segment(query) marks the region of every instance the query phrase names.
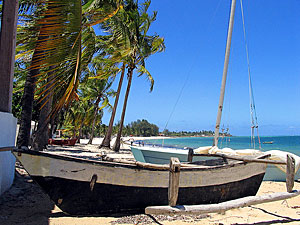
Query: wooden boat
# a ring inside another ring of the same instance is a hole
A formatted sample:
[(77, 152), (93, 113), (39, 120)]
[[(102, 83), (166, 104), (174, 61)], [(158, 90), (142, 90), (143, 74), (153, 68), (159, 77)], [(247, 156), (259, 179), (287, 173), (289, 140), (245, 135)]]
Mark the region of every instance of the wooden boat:
[(76, 144), (77, 138), (65, 139), (54, 139), (50, 138), (48, 141), (48, 144), (53, 145), (58, 145), (73, 146)]
[[(146, 206), (161, 205), (168, 205), (169, 165), (162, 165), (148, 164), (136, 162), (113, 162), (82, 159), (78, 158), (28, 150), (14, 150), (13, 153), (30, 175), (42, 188), (50, 197), (59, 208), (66, 213), (75, 215), (94, 214), (107, 214), (124, 212), (128, 213), (139, 212), (143, 212)], [(247, 163), (240, 161), (231, 161), (220, 158), (218, 159), (204, 161), (194, 164), (181, 164), (178, 197), (177, 203), (186, 205), (199, 204), (217, 203), (248, 196), (252, 196), (257, 193), (266, 170), (266, 163)]]

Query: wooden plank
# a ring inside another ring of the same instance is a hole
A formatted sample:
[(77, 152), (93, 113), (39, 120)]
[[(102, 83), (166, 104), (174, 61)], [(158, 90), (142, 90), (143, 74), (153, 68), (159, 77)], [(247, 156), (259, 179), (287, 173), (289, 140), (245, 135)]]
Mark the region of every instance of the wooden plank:
[(9, 151), (10, 151), (16, 147), (14, 146), (9, 146), (7, 147), (0, 147), (0, 152)]
[(147, 163), (135, 161), (130, 161), (125, 159), (117, 158), (112, 158), (105, 155), (103, 157), (104, 162), (105, 161), (120, 163), (123, 163), (133, 165), (135, 165), (142, 168), (156, 169), (159, 170), (169, 170), (169, 167), (166, 163), (165, 165), (161, 164), (157, 164)]
[(201, 214), (214, 213), (223, 212), (232, 209), (244, 207), (252, 205), (260, 204), (270, 202), (282, 200), (298, 196), (300, 194), (300, 190), (295, 190), (291, 193), (285, 192), (280, 192), (259, 196), (251, 196), (238, 199), (220, 203), (216, 204), (198, 205), (179, 205), (174, 207), (168, 206), (151, 206), (146, 208), (145, 211), (146, 214), (169, 215), (175, 214), (184, 215), (193, 214), (197, 215)]
[(177, 202), (178, 197), (179, 185), (180, 167), (180, 162), (178, 158), (171, 157), (169, 167), (169, 177), (168, 196), (168, 201), (170, 206), (175, 206)]
[(288, 154), (287, 155), (287, 159), (286, 176), (286, 182), (287, 192), (292, 192), (294, 186), (295, 170), (295, 161), (294, 157)]
[(11, 113), (12, 107), (12, 101), (13, 79), (14, 70), (15, 54), (16, 36), (16, 32), (18, 13), (18, 0), (3, 0), (3, 10), (1, 26), (0, 47), (0, 111), (5, 112)]
[[(275, 164), (286, 165), (286, 162), (282, 161), (271, 160), (255, 158), (252, 158), (240, 156), (235, 156), (223, 154), (211, 154), (211, 156), (220, 157), (221, 157), (234, 160), (246, 162), (255, 162), (260, 163)], [(203, 156), (200, 154), (193, 154), (193, 156)]]

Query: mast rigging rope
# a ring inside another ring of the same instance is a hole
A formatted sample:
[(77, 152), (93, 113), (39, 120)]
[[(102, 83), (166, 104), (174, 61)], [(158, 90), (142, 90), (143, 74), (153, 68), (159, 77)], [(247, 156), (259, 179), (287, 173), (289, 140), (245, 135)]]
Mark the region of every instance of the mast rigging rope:
[(250, 64), (248, 48), (246, 36), (245, 24), (244, 17), (244, 12), (243, 7), (242, 0), (240, 0), (241, 11), (243, 28), (244, 39), (245, 43), (245, 47), (247, 59), (248, 70), (249, 88), (250, 106), (251, 125), (251, 143), (255, 149), (255, 139), (254, 132), (256, 127), (259, 144), (259, 148), (261, 148), (261, 143), (258, 130), (258, 123), (255, 105), (253, 90), (251, 77), (250, 70)]
[[(164, 127), (163, 132), (167, 129), (169, 123), (173, 115), (175, 110), (182, 95), (186, 85), (188, 81), (191, 74), (191, 72), (193, 68), (196, 63), (198, 57), (195, 57), (193, 62), (188, 72), (185, 80), (181, 89), (174, 105), (171, 111), (167, 121)], [(219, 1), (215, 10), (214, 11), (212, 18), (210, 20), (209, 25), (207, 29), (209, 28), (216, 16), (216, 14), (220, 6), (222, 0), (219, 0)], [(164, 138), (162, 141), (162, 146), (164, 146)], [(200, 55), (200, 52), (197, 54)]]

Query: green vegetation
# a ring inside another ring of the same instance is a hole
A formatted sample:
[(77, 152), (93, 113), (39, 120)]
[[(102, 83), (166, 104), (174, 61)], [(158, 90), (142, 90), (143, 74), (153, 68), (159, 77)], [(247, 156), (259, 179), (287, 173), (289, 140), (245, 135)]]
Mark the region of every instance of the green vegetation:
[(150, 124), (147, 120), (143, 119), (144, 120), (138, 120), (134, 122), (132, 122), (123, 128), (125, 132), (123, 134), (127, 136), (131, 135), (136, 136), (141, 136), (145, 137), (154, 136), (158, 136), (159, 134), (159, 127), (154, 124)]
[(214, 132), (212, 131), (206, 131), (206, 130), (191, 132), (193, 131), (170, 131), (166, 129), (166, 130), (163, 131), (163, 135), (166, 136), (213, 136), (214, 134)]
[[(198, 137), (205, 136), (214, 136), (214, 131), (208, 131), (204, 130), (200, 131), (170, 131), (166, 129), (161, 133), (165, 136), (174, 136), (179, 137), (179, 136), (195, 137), (200, 136)], [(220, 136), (231, 136), (231, 134), (227, 132), (221, 133), (220, 131)]]
[[(70, 136), (79, 138), (88, 136), (91, 142), (94, 136), (105, 136), (102, 147), (109, 147), (111, 136), (117, 133), (117, 140), (113, 150), (119, 151), (121, 135), (132, 133), (136, 135), (154, 135), (158, 134), (158, 128), (144, 120), (135, 122), (124, 127), (123, 125), (133, 75), (145, 76), (150, 83), (150, 90), (153, 89), (154, 79), (146, 67), (145, 60), (152, 55), (165, 49), (164, 39), (156, 34), (149, 34), (149, 28), (156, 19), (157, 12), (147, 14), (151, 1), (119, 0), (20, 0), (19, 9), (14, 86), (13, 108), (14, 114), (19, 120), (20, 127), (18, 139), (18, 146), (26, 146), (30, 145), (36, 150), (42, 150), (47, 144), (49, 134), (53, 134), (57, 128), (63, 127)], [(119, 98), (124, 77), (127, 78), (127, 88), (123, 103), (122, 113), (119, 124), (113, 126)], [(103, 108), (107, 108), (112, 111), (110, 122), (108, 126), (102, 124)], [(30, 141), (30, 129), (32, 120), (38, 122), (37, 130), (35, 130)], [(112, 85), (119, 75), (117, 91), (111, 89)], [(96, 26), (103, 32), (98, 36), (94, 30)]]

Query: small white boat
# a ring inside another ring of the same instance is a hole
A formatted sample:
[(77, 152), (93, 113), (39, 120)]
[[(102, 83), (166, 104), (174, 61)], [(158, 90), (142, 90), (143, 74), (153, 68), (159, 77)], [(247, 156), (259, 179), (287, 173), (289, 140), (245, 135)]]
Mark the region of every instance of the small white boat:
[[(179, 158), (181, 162), (188, 162), (188, 156), (189, 150), (187, 149), (170, 148), (150, 146), (139, 147), (137, 146), (131, 146), (131, 150), (136, 160), (141, 162), (159, 164), (168, 164), (171, 157), (175, 157)], [(285, 166), (280, 166), (269, 164), (266, 170), (266, 173), (263, 180), (270, 181), (285, 181), (286, 179)], [(300, 179), (300, 172), (299, 168), (300, 164), (300, 157), (294, 154), (287, 152), (277, 150), (273, 150), (266, 152), (263, 152), (271, 155), (271, 159), (285, 161), (287, 154), (292, 155), (296, 162), (295, 180)], [(235, 151), (231, 149), (227, 148), (222, 151), (222, 149), (218, 149), (218, 153), (233, 155), (253, 155), (263, 153), (257, 150), (239, 150)], [(204, 160), (205, 156), (193, 156), (193, 162), (195, 161)], [(216, 151), (202, 151), (201, 153), (208, 154), (212, 154), (217, 153)], [(213, 147), (203, 147), (204, 150), (209, 148)], [(213, 155), (208, 158), (214, 159)]]
[[(134, 156), (135, 160), (141, 162), (159, 164), (169, 164), (170, 160), (171, 157), (175, 157), (179, 159), (181, 163), (182, 162), (188, 162), (188, 149), (169, 148), (163, 147), (157, 147), (145, 146), (141, 147), (137, 146), (131, 146), (131, 150)], [(194, 157), (193, 158), (193, 162), (203, 160), (217, 158), (215, 157), (210, 157), (196, 156)]]

